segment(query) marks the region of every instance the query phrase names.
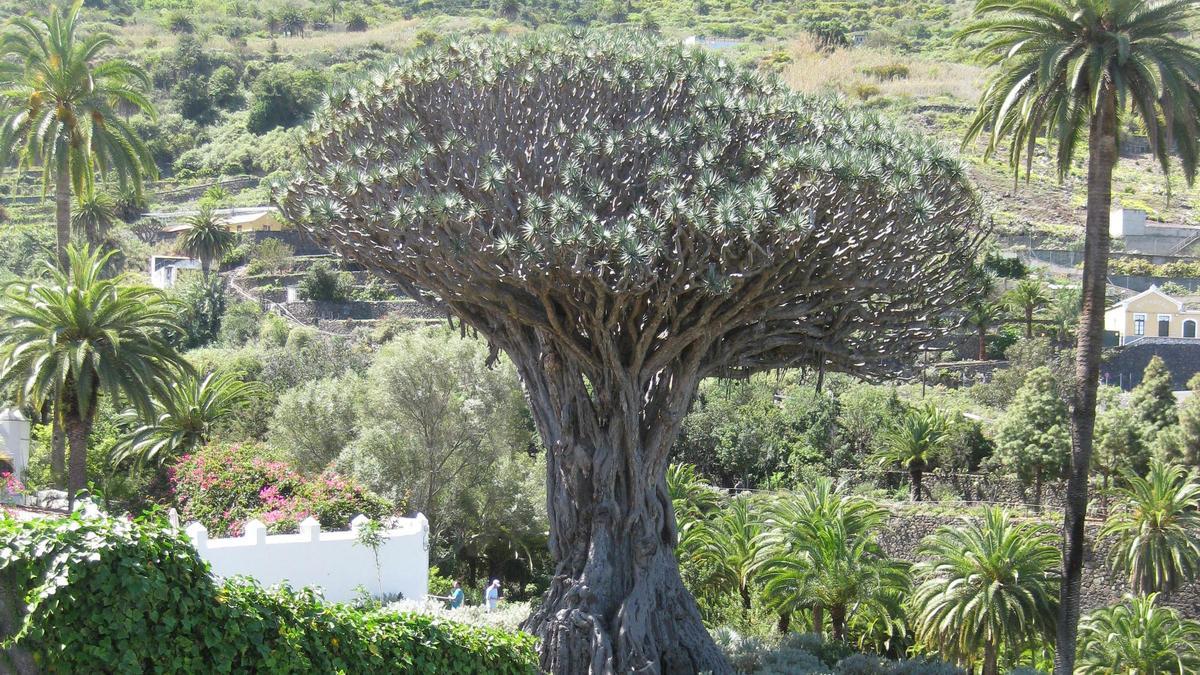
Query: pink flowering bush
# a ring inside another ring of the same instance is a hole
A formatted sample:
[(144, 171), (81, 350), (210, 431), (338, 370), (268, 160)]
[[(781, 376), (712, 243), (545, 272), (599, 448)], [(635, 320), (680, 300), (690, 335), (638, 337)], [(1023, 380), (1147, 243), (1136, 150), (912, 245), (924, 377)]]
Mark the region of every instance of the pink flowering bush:
[(10, 472), (0, 472), (0, 499), (25, 493), (25, 486)]
[(303, 475), (268, 447), (260, 444), (209, 445), (193, 454), (183, 456), (177, 463), (168, 469), (174, 500), (184, 522), (196, 521), (205, 525), (211, 537), (240, 536), (245, 521), (256, 518), (266, 524), (270, 533), (295, 532), (300, 521), (310, 516), (315, 517), (325, 529), (346, 529), (351, 518), (360, 513), (372, 518), (379, 518), (395, 512), (395, 506), (350, 479), (329, 471), (313, 478)]

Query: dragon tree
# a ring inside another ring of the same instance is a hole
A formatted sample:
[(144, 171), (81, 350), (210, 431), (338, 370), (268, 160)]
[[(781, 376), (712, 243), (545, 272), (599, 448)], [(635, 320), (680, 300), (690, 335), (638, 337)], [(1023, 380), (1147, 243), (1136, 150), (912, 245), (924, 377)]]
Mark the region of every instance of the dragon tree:
[(343, 255), (393, 280), (414, 297), (436, 299), (516, 364), (547, 455), (547, 502), (555, 573), (543, 603), (525, 624), (541, 641), (541, 666), (552, 673), (729, 671), (680, 578), (674, 552), (676, 525), (665, 478), (670, 450), (701, 379), (797, 366), (877, 377), (891, 372), (942, 330), (937, 320), (975, 293), (970, 271), (981, 238), (977, 200), (959, 165), (926, 141), (901, 132), (868, 113), (790, 92), (783, 84), (700, 50), (611, 33), (537, 36), (520, 40), (466, 39), (422, 50), (330, 99), (311, 128), (303, 171), (275, 194), (284, 215)]

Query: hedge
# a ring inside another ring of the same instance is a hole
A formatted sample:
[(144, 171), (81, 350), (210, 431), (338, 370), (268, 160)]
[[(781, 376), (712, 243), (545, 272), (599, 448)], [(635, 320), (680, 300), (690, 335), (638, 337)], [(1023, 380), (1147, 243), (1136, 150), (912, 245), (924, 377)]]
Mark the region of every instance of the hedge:
[(44, 672), (183, 673), (236, 672), (285, 673), (307, 672), (484, 673), (512, 674), (536, 672), (535, 640), (531, 635), (470, 626), (429, 616), (325, 603), (312, 589), (264, 588), (245, 578), (218, 583), (188, 541), (159, 517), (128, 521), (106, 517), (88, 520), (76, 515), (69, 518), (20, 522), (0, 516), (0, 587), (17, 590), (26, 605), (25, 614), (0, 623), (20, 627), (13, 635), (0, 635), (0, 671), (6, 671), (5, 657), (23, 649)]

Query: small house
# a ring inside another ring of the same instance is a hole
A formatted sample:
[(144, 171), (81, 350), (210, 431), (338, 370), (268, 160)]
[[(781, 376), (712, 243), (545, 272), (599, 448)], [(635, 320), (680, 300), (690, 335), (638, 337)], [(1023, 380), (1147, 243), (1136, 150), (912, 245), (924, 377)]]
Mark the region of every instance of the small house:
[(1186, 307), (1184, 302), (1168, 295), (1154, 285), (1147, 290), (1125, 299), (1107, 310), (1105, 314), (1105, 330), (1117, 333), (1119, 337), (1119, 345), (1149, 337), (1164, 338), (1198, 338), (1197, 326), (1200, 321), (1200, 309)]

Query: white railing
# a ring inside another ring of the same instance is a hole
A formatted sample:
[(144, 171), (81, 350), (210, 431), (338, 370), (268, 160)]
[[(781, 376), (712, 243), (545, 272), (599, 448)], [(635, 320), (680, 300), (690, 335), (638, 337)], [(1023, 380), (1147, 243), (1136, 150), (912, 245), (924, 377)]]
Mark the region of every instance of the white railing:
[(265, 524), (256, 520), (247, 521), (242, 537), (209, 539), (206, 528), (197, 522), (184, 528), (201, 557), (210, 563), (213, 573), (221, 577), (244, 575), (253, 577), (265, 586), (285, 582), (294, 587), (311, 586), (320, 587), (326, 600), (344, 603), (360, 596), (364, 590), (371, 596), (396, 597), (420, 601), (428, 594), (428, 520), (420, 513), (413, 518), (398, 518), (387, 522), (387, 527), (379, 531), (378, 546), (370, 546), (360, 534), (369, 520), (361, 515), (352, 520), (349, 531), (322, 531), (316, 520), (309, 518), (300, 524), (298, 534), (267, 535)]

